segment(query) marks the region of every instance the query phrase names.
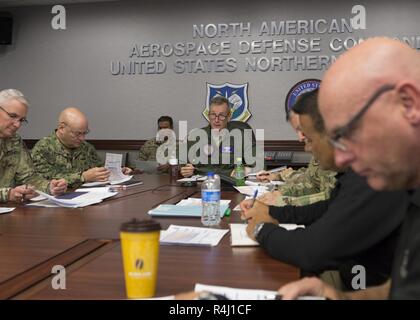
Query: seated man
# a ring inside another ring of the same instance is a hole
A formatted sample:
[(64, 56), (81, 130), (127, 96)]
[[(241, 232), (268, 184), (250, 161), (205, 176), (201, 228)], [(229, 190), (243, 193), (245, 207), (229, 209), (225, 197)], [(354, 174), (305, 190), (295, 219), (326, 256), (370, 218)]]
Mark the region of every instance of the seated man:
[[(348, 265), (360, 264), (366, 268), (366, 280), (369, 285), (384, 283), (390, 275), (392, 259), (405, 211), (407, 197), (405, 192), (376, 192), (368, 186), (365, 179), (346, 169), (339, 170), (334, 161), (334, 150), (325, 131), (322, 119), (316, 103), (312, 106), (305, 104), (295, 105), (294, 110), (299, 113), (302, 129), (315, 157), (322, 168), (337, 171), (337, 183), (329, 199), (305, 206), (270, 207), (256, 201), (254, 207), (249, 199), (241, 203), (244, 219), (248, 219), (247, 233), (251, 238), (256, 239), (265, 250), (275, 258), (294, 265), (306, 271), (318, 273), (326, 270), (339, 269), (341, 278), (346, 286), (351, 286), (352, 274)], [(277, 225), (281, 223), (305, 224), (306, 228), (293, 231), (287, 231)], [(316, 97), (317, 91), (309, 93)]]
[[(149, 140), (144, 143), (139, 152), (139, 160), (146, 161), (157, 161), (157, 156), (156, 156), (158, 149), (163, 143), (167, 141), (169, 133), (168, 131), (173, 129), (173, 119), (168, 116), (162, 116), (157, 120), (158, 127), (158, 131), (155, 138)], [(164, 172), (168, 171), (169, 164), (166, 163), (158, 165), (158, 171)]]
[[(270, 174), (269, 180), (284, 180), (285, 184), (279, 187), (279, 190), (264, 194), (258, 199), (268, 205), (283, 206), (287, 204), (294, 205), (307, 205), (319, 201), (328, 199), (331, 191), (334, 187), (336, 182), (336, 172), (331, 170), (326, 170), (322, 169), (315, 157), (312, 157), (308, 167), (293, 171), (282, 177)], [(300, 95), (294, 107), (309, 109), (313, 107), (316, 103), (316, 95), (310, 92)], [(299, 118), (299, 114), (295, 113), (292, 109), (288, 118), (292, 126), (298, 135), (299, 141), (308, 141), (302, 131)], [(305, 150), (309, 152), (311, 149), (310, 143), (305, 143)], [(263, 172), (260, 176), (260, 180), (264, 180), (268, 178)]]
[[(62, 111), (59, 117), (57, 129), (49, 136), (39, 140), (32, 150), (32, 156), (36, 170), (47, 179), (56, 178), (63, 178), (67, 180), (70, 187), (76, 187), (85, 182), (107, 181), (110, 173), (107, 169), (103, 167), (103, 162), (92, 145), (85, 141), (85, 137), (89, 133), (87, 117), (78, 109), (71, 107)], [(129, 174), (132, 170), (128, 168), (123, 168), (124, 174)]]
[(26, 118), (29, 104), (21, 92), (14, 89), (0, 91), (0, 202), (12, 201), (17, 202), (32, 198), (36, 196), (35, 189), (55, 195), (63, 194), (66, 190), (67, 184), (65, 180), (54, 180), (48, 181), (36, 173), (29, 153), (21, 138), (16, 132), (22, 125), (27, 122)]
[[(210, 171), (227, 176), (231, 175), (238, 157), (241, 161), (247, 165), (253, 165), (256, 163), (248, 163), (250, 156), (255, 156), (256, 139), (251, 127), (248, 124), (237, 121), (230, 121), (231, 113), (229, 100), (221, 96), (214, 96), (210, 102), (209, 109), (209, 125), (203, 128), (194, 130), (189, 133), (187, 145), (188, 153), (191, 152), (192, 147), (196, 148), (196, 152), (191, 160), (191, 154), (186, 165), (181, 168), (181, 175), (184, 177), (191, 177), (194, 173), (205, 174)], [(235, 134), (239, 133), (241, 142), (235, 141)], [(197, 148), (198, 144), (200, 148)]]

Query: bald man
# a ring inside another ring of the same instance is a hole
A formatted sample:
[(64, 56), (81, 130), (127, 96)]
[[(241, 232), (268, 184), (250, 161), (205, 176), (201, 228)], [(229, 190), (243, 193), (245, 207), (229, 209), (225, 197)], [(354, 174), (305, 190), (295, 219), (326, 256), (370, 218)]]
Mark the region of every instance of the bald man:
[(29, 105), (23, 94), (19, 91), (15, 89), (0, 90), (0, 202), (21, 202), (36, 196), (35, 189), (55, 195), (58, 195), (66, 191), (67, 185), (66, 181), (62, 180), (56, 180), (48, 181), (36, 173), (29, 153), (21, 138), (17, 133), (21, 126), (28, 122), (26, 119)]
[[(92, 145), (85, 141), (86, 136), (89, 132), (89, 126), (87, 118), (80, 110), (74, 107), (64, 109), (59, 116), (57, 127), (54, 132), (49, 136), (39, 140), (32, 150), (32, 157), (37, 171), (46, 178), (63, 178), (67, 180), (70, 187), (77, 187), (86, 182), (106, 181), (109, 177), (109, 171), (103, 167), (103, 162)], [(129, 169), (124, 167), (124, 173), (128, 173)]]
[(394, 259), (391, 279), (384, 285), (350, 293), (336, 291), (316, 278), (306, 278), (298, 282), (288, 284), (279, 290), (283, 297), (289, 299), (304, 295), (324, 296), (335, 299), (341, 298), (354, 299), (420, 299), (420, 133), (420, 53), (398, 41), (385, 38), (372, 38), (346, 52), (334, 63), (326, 74), (321, 87), (319, 99), (320, 108), (330, 140), (335, 149), (335, 163), (341, 167), (351, 166), (354, 171), (367, 179), (368, 185), (377, 190), (388, 190), (407, 189), (410, 198), (406, 211), (399, 244)]

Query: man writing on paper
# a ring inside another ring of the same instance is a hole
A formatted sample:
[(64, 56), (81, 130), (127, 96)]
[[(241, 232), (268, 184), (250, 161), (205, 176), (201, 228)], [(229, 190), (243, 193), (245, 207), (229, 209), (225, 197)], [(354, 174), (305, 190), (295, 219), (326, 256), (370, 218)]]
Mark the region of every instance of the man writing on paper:
[[(103, 163), (93, 146), (84, 140), (89, 132), (87, 118), (78, 108), (70, 107), (62, 111), (59, 117), (57, 127), (51, 135), (38, 141), (32, 150), (32, 156), (35, 167), (39, 173), (48, 179), (55, 178), (63, 178), (67, 180), (70, 187), (76, 187), (85, 182), (107, 181), (109, 177), (109, 171), (103, 167)], [(123, 168), (123, 174), (129, 174), (132, 170), (128, 168)]]
[[(296, 205), (305, 205), (328, 199), (331, 191), (334, 187), (336, 182), (335, 176), (337, 172), (322, 169), (314, 156), (307, 167), (297, 170), (287, 171), (286, 175), (281, 175), (281, 172), (268, 175), (263, 171), (256, 177), (261, 181), (280, 180), (284, 180), (285, 184), (279, 187), (279, 191), (268, 192), (258, 199), (268, 205), (283, 206), (287, 204)], [(287, 119), (297, 134), (299, 141), (306, 142), (305, 134), (301, 131), (300, 116), (291, 109), (288, 114)], [(311, 108), (316, 102), (311, 96), (310, 92), (307, 92), (298, 97), (296, 104), (307, 104), (307, 108)], [(305, 143), (305, 151), (311, 152), (311, 144)]]
[[(206, 173), (210, 171), (227, 176), (231, 175), (233, 169), (236, 161), (235, 156), (241, 157), (243, 163), (251, 166), (255, 163), (246, 163), (247, 159), (246, 155), (255, 156), (256, 139), (252, 129), (248, 124), (237, 121), (230, 121), (231, 115), (230, 101), (223, 96), (214, 96), (210, 102), (209, 107), (209, 125), (203, 128), (190, 132), (188, 142), (188, 152), (194, 144), (195, 145), (202, 143), (203, 147), (195, 154), (196, 158), (192, 159), (188, 159), (189, 163), (182, 167), (180, 172), (183, 177), (190, 177), (195, 173)], [(235, 143), (234, 134), (239, 133), (240, 142)], [(205, 160), (206, 164), (195, 160), (199, 158)], [(201, 136), (197, 132), (203, 133), (205, 137), (200, 141)], [(238, 150), (242, 150), (239, 154)], [(228, 161), (224, 161), (227, 157)], [(193, 164), (190, 162), (198, 162)]]
[(47, 181), (36, 173), (29, 153), (21, 138), (16, 132), (23, 124), (27, 123), (26, 117), (29, 105), (23, 94), (19, 91), (14, 89), (0, 90), (0, 202), (12, 201), (17, 202), (32, 198), (36, 196), (35, 189), (57, 195), (64, 193), (67, 187), (66, 181), (64, 179)]
[[(359, 264), (365, 266), (367, 283), (372, 285), (384, 283), (390, 274), (393, 255), (398, 237), (407, 199), (405, 192), (376, 192), (369, 187), (364, 178), (360, 177), (350, 170), (337, 168), (334, 162), (334, 151), (325, 132), (325, 128), (316, 103), (317, 91), (313, 91), (307, 94), (306, 99), (312, 98), (314, 102), (307, 104), (297, 102), (293, 108), (300, 116), (302, 129), (315, 157), (319, 161), (321, 168), (338, 171), (336, 187), (332, 190), (330, 199), (304, 206), (268, 207), (257, 200), (252, 208), (252, 200), (246, 200), (241, 203), (244, 219), (248, 219), (247, 233), (251, 238), (256, 239), (265, 250), (274, 257), (285, 262), (293, 264), (306, 271), (318, 273), (327, 270), (340, 270), (340, 277), (346, 287), (351, 287), (351, 280), (354, 276), (351, 272), (352, 266)], [(305, 230), (287, 231), (277, 225), (281, 223), (291, 223), (307, 225)]]
[[(371, 38), (352, 48), (341, 56), (330, 68), (325, 75), (319, 98), (320, 108), (330, 140), (335, 149), (335, 160), (338, 166), (350, 166), (359, 174), (366, 177), (370, 186), (377, 190), (391, 190), (404, 189), (408, 190), (409, 202), (405, 210), (405, 217), (393, 264), (392, 276), (385, 284), (353, 292), (338, 291), (316, 278), (307, 278), (284, 286), (278, 291), (284, 299), (293, 299), (303, 295), (323, 296), (332, 299), (420, 299), (420, 128), (420, 52), (401, 42), (387, 38)], [(366, 231), (365, 237), (379, 228)], [(389, 212), (389, 216), (396, 216), (397, 212)]]

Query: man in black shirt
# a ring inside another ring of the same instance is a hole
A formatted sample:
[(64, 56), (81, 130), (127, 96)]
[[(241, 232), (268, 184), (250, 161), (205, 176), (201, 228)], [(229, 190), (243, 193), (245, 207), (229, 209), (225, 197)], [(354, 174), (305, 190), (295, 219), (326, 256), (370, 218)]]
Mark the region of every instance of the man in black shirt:
[(399, 41), (386, 38), (374, 38), (365, 41), (342, 55), (331, 67), (326, 74), (320, 90), (319, 100), (320, 110), (325, 122), (326, 129), (335, 148), (335, 162), (339, 167), (350, 166), (359, 175), (367, 177), (368, 185), (377, 190), (391, 190), (404, 189), (408, 190), (409, 202), (407, 206), (399, 243), (395, 255), (391, 279), (383, 285), (349, 293), (340, 292), (323, 283), (318, 278), (307, 278), (280, 288), (279, 292), (286, 300), (305, 295), (325, 296), (334, 299), (420, 299), (420, 138), (420, 53)]
[[(252, 238), (256, 238), (262, 247), (272, 256), (282, 261), (296, 265), (305, 271), (318, 273), (328, 269), (336, 269), (349, 262), (365, 266), (367, 285), (376, 285), (385, 282), (390, 276), (391, 264), (400, 226), (403, 219), (405, 192), (376, 192), (369, 187), (364, 178), (360, 177), (350, 170), (342, 170), (336, 175), (337, 183), (329, 199), (305, 206), (269, 207), (257, 201), (252, 208), (253, 200), (245, 200), (241, 204), (243, 218), (248, 220), (247, 233)], [(301, 127), (309, 146), (322, 169), (339, 171), (334, 162), (334, 151), (325, 134), (323, 122), (317, 107), (317, 90), (302, 95), (293, 109), (300, 117)], [(277, 225), (280, 223), (289, 223), (304, 224), (307, 228), (288, 231)], [(342, 269), (347, 270), (346, 274), (340, 273), (345, 285), (351, 288), (351, 267)]]

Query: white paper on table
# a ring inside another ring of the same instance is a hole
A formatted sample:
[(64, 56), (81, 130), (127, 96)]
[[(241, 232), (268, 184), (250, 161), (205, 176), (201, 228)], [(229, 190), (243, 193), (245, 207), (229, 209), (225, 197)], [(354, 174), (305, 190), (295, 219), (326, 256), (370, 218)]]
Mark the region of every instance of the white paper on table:
[(193, 291), (198, 292), (204, 291), (225, 296), (228, 300), (274, 300), (276, 296), (277, 292), (275, 291), (263, 290), (249, 289), (229, 288), (231, 287), (215, 286), (207, 285), (197, 283)]
[[(252, 289), (244, 289), (227, 287), (219, 286), (207, 285), (196, 283), (194, 290), (196, 292), (200, 292), (204, 291), (225, 296), (228, 300), (275, 300), (277, 293), (277, 291), (264, 290)], [(325, 297), (307, 296), (301, 296), (296, 300), (325, 300)]]
[(48, 198), (43, 197), (45, 196), (39, 195), (38, 196), (30, 199), (30, 201), (38, 201), (45, 200)]
[[(185, 206), (194, 205), (201, 206), (202, 204), (202, 199), (200, 198), (193, 198), (189, 197), (191, 198), (184, 199), (180, 201), (175, 205), (180, 206)], [(231, 201), (232, 200), (227, 200), (221, 199), (220, 202), (221, 205), (229, 205)]]
[[(89, 192), (89, 189), (84, 189), (85, 194), (80, 195), (72, 199), (60, 199), (56, 197), (50, 195), (38, 190), (35, 190), (37, 193), (45, 197), (49, 202), (62, 207), (78, 208), (102, 202), (104, 198), (105, 199), (113, 196), (117, 194), (117, 192), (105, 192), (101, 193), (97, 192)], [(31, 205), (37, 204), (38, 206), (42, 205), (39, 201), (38, 203), (34, 203)]]
[[(287, 166), (282, 166), (280, 167), (274, 168), (270, 170), (265, 171), (268, 173), (273, 173), (285, 170), (286, 168), (287, 170)], [(261, 172), (263, 171), (259, 171), (257, 172), (251, 172), (246, 175), (247, 176), (249, 177), (256, 176)]]
[(0, 207), (0, 214), (8, 213), (13, 211), (14, 209), (15, 211), (15, 207)]
[(267, 192), (268, 192), (265, 186), (238, 186), (240, 187), (235, 186), (234, 188), (242, 194), (249, 196), (253, 196), (255, 192), (255, 190), (259, 190), (258, 191), (257, 197)]
[[(247, 224), (245, 223), (232, 223), (231, 225), (230, 223), (231, 237), (231, 246), (257, 246), (259, 245), (257, 241), (252, 240), (248, 235), (246, 231)], [(287, 230), (287, 231), (291, 231), (295, 230), (299, 228), (305, 228), (305, 226), (303, 225), (291, 224), (279, 224), (278, 226)]]
[(248, 225), (245, 223), (231, 223), (230, 225), (231, 237), (231, 246), (259, 246), (259, 243), (256, 241), (251, 239), (248, 235), (246, 231), (246, 227)]
[(191, 182), (204, 181), (208, 178), (206, 176), (198, 175), (193, 175), (193, 176), (186, 178), (178, 179), (177, 182)]
[(190, 245), (217, 246), (225, 234), (230, 231), (227, 229), (217, 229), (197, 227), (184, 226), (170, 225), (168, 229), (161, 232), (160, 239), (161, 244), (169, 244)]

